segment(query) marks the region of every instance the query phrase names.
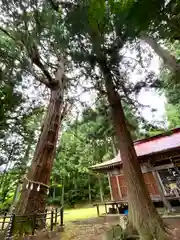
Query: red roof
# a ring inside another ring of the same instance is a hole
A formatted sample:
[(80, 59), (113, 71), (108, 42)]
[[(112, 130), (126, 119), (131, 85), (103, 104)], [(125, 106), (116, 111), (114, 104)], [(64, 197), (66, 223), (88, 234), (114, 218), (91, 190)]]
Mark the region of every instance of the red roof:
[[(156, 154), (162, 152), (166, 152), (180, 147), (180, 128), (176, 128), (168, 132), (161, 134), (145, 139), (139, 140), (134, 142), (134, 146), (138, 157), (142, 157), (143, 156)], [(96, 169), (118, 164), (121, 162), (120, 153), (118, 153), (118, 154), (114, 159), (107, 161), (104, 162), (93, 166), (91, 167)]]
[(176, 129), (175, 129), (170, 132), (165, 134), (161, 134), (147, 139), (136, 141), (134, 144), (137, 155), (138, 156), (142, 156), (160, 152), (162, 151), (166, 151), (172, 149), (180, 147), (180, 128)]

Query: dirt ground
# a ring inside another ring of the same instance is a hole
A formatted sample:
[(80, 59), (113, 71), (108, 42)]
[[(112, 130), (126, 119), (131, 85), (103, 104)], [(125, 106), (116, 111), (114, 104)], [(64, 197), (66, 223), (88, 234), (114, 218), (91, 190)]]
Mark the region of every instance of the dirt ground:
[[(71, 223), (66, 224), (64, 232), (62, 232), (59, 236), (52, 240), (85, 240), (83, 239), (90, 240), (101, 240), (104, 233), (111, 228), (119, 223), (119, 221), (117, 217), (108, 218), (104, 217), (99, 217), (101, 218), (96, 218), (80, 221), (75, 221)], [(164, 221), (170, 229), (175, 229), (175, 236), (173, 240), (180, 240), (180, 218), (167, 218), (169, 219), (164, 219)]]
[[(75, 240), (85, 240), (83, 239), (92, 240), (100, 240), (102, 235), (108, 230), (112, 228), (112, 226), (117, 224), (118, 223), (116, 218), (110, 220), (106, 218), (100, 217), (102, 218), (94, 218), (86, 220), (80, 221), (75, 221), (71, 223), (69, 223), (65, 226), (65, 230), (64, 232), (60, 234), (60, 239), (65, 240), (70, 240), (68, 239)], [(60, 240), (58, 239), (52, 239), (55, 240)]]
[(167, 226), (169, 229), (173, 229), (174, 233), (174, 240), (180, 240), (180, 218), (165, 218), (164, 221), (167, 225)]
[[(119, 223), (119, 217), (117, 216), (109, 217), (105, 216), (107, 217), (92, 218), (85, 220), (79, 221), (75, 221), (67, 223), (65, 225), (64, 231), (59, 234), (51, 240), (85, 240), (83, 239), (90, 240), (102, 240), (104, 233)], [(176, 237), (169, 239), (172, 240), (180, 240), (180, 218), (165, 218), (164, 221), (169, 229), (175, 229), (174, 232), (176, 236)], [(43, 239), (45, 238), (38, 238), (38, 240)]]

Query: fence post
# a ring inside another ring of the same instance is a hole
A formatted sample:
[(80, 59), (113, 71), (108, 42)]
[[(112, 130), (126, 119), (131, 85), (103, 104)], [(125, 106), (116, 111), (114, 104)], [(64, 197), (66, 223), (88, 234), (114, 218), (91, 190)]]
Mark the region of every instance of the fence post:
[(60, 212), (60, 225), (61, 227), (64, 226), (63, 221), (63, 215), (64, 211), (63, 207), (61, 207)]
[(50, 230), (53, 231), (53, 221), (54, 215), (54, 211), (52, 209), (51, 214), (51, 221)]
[(105, 212), (107, 215), (107, 204), (105, 202)]
[(2, 231), (4, 229), (5, 219), (6, 221), (7, 212), (5, 212), (4, 215), (2, 225)]
[(36, 212), (32, 217), (32, 235), (34, 235), (36, 227), (36, 223), (37, 215)]
[(5, 240), (10, 240), (12, 236), (13, 232), (13, 228), (15, 219), (15, 214), (13, 213), (10, 218), (10, 221), (8, 226), (7, 231), (5, 235)]
[(47, 213), (47, 209), (45, 209), (44, 222), (44, 228), (46, 228), (46, 221)]
[(58, 209), (56, 207), (55, 212), (55, 224), (57, 224), (57, 219)]

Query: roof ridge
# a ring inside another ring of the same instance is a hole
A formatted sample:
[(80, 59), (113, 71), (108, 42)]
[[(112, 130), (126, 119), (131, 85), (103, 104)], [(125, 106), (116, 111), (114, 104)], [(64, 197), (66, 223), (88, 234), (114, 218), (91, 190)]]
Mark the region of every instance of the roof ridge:
[(178, 128), (171, 129), (162, 133), (146, 138), (144, 138), (136, 140), (133, 142), (135, 146), (136, 145), (142, 143), (147, 142), (153, 139), (156, 139), (162, 137), (168, 136), (173, 134), (176, 133), (180, 132), (180, 127), (176, 127)]

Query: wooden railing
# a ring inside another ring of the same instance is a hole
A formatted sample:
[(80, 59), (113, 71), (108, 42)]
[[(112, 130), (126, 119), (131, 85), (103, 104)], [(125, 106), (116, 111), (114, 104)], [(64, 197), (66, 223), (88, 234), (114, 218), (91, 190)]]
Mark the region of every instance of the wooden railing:
[(51, 230), (49, 231), (53, 231), (55, 226), (58, 225), (62, 227), (63, 227), (64, 223), (64, 212), (63, 207), (60, 208), (53, 209), (50, 211), (47, 210), (43, 213), (37, 213), (29, 215), (17, 215), (13, 213), (11, 214), (5, 212), (4, 215), (0, 215), (0, 231), (4, 231), (5, 233), (5, 239), (7, 240), (11, 238), (13, 234), (14, 223), (29, 223), (30, 227), (31, 225), (32, 232), (29, 234), (34, 235), (35, 233), (35, 231), (37, 228), (39, 220), (44, 222), (44, 227), (47, 227)]

